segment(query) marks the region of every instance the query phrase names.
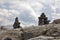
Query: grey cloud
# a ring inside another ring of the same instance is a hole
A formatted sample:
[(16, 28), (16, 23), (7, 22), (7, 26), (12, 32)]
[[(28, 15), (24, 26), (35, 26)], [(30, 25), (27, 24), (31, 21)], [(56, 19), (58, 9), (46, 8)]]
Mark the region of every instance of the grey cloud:
[(60, 8), (56, 8), (56, 13), (60, 13)]
[(54, 11), (51, 7), (50, 5), (45, 5), (42, 9), (41, 11), (45, 13), (49, 18), (49, 20), (52, 20), (52, 13), (54, 13)]
[[(50, 21), (52, 19), (51, 15), (52, 16), (51, 14), (55, 12), (54, 11), (51, 7), (51, 5), (55, 5), (53, 1), (51, 0), (51, 3), (50, 0), (46, 1), (46, 0), (45, 1), (41, 0), (15, 0), (17, 1), (13, 0), (9, 0), (9, 1), (2, 3), (0, 3), (0, 8), (6, 9), (8, 11), (7, 14), (11, 13), (13, 16), (6, 17), (8, 16), (4, 15), (6, 16), (2, 15), (0, 17), (4, 17), (2, 18), (9, 20), (9, 23), (14, 22), (15, 17), (19, 17), (19, 19), (22, 23), (23, 20), (23, 23), (29, 24), (27, 25), (34, 23), (32, 24), (37, 24), (37, 22), (36, 18), (32, 15), (33, 13), (33, 12), (37, 15), (41, 14), (41, 12), (47, 13), (45, 14), (49, 17)], [(58, 8), (57, 10), (56, 8), (58, 14), (59, 13), (60, 13)], [(41, 4), (43, 6), (40, 6), (36, 7), (38, 5), (40, 5)], [(13, 13), (12, 10), (15, 10)], [(3, 22), (2, 20), (1, 24)], [(37, 5), (36, 4), (34, 3), (37, 3)], [(47, 5), (47, 3), (48, 3), (48, 4)], [(36, 6), (34, 6), (34, 5), (35, 5)], [(30, 9), (30, 7), (31, 7), (31, 8)], [(10, 10), (12, 11), (9, 11)], [(16, 11), (17, 11), (17, 12), (16, 13)], [(7, 22), (7, 24), (8, 24), (8, 23)], [(39, 3), (39, 4), (38, 4), (38, 3)]]
[[(32, 16), (30, 11), (28, 10), (23, 10), (23, 11), (19, 13), (21, 13), (20, 16), (19, 16), (21, 21), (28, 23), (36, 23), (36, 21), (34, 17), (35, 16)], [(32, 14), (33, 14), (33, 13), (32, 12)]]

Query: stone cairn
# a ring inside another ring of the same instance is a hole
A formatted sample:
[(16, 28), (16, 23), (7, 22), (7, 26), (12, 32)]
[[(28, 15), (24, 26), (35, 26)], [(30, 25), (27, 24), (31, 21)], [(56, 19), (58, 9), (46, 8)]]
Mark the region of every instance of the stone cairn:
[(18, 19), (18, 16), (17, 18), (16, 16), (15, 21), (13, 25), (13, 28), (16, 29), (17, 28), (21, 28), (20, 23)]
[(42, 25), (49, 24), (49, 20), (48, 19), (44, 13), (42, 13), (40, 17), (38, 17), (39, 20), (38, 25)]

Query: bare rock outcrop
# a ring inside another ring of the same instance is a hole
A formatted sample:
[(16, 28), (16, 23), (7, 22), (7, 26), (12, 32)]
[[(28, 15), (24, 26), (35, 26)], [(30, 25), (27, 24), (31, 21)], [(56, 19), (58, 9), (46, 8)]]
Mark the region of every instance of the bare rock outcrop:
[(21, 40), (21, 34), (22, 32), (21, 31), (11, 30), (1, 30), (0, 33), (0, 40), (9, 40), (7, 39), (16, 40)]
[(54, 37), (50, 37), (44, 36), (40, 36), (33, 38), (27, 40), (54, 40)]
[(60, 24), (60, 19), (57, 19), (53, 21), (53, 22), (51, 23)]
[(21, 28), (17, 29), (7, 30), (0, 30), (0, 40), (8, 39), (17, 40), (58, 40), (54, 38), (57, 38), (58, 36), (59, 40), (60, 40), (60, 24), (49, 24), (47, 25), (35, 26), (25, 27), (27, 28), (22, 28), (22, 30), (19, 29)]
[(60, 28), (59, 24), (50, 24), (48, 25), (36, 26), (31, 27), (27, 28), (24, 29), (25, 32), (29, 33), (33, 33), (35, 37), (36, 36), (42, 35), (51, 36), (55, 36), (53, 37), (58, 36), (60, 36), (59, 33), (60, 35), (60, 30), (59, 32)]
[(60, 37), (56, 37), (55, 39), (55, 37), (51, 37), (43, 36), (37, 36), (39, 37), (32, 38), (27, 40), (60, 40)]

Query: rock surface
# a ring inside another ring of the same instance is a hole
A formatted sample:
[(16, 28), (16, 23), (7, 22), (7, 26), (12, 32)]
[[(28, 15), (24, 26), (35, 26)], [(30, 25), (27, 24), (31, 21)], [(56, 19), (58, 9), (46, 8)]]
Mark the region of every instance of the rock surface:
[(45, 36), (41, 36), (37, 37), (29, 39), (27, 40), (60, 40), (60, 38), (49, 37)]
[(0, 30), (0, 40), (3, 40), (9, 38), (13, 40), (60, 40), (60, 24), (49, 24), (47, 25), (36, 26), (32, 26), (24, 28), (21, 30), (22, 29), (18, 29), (6, 30)]
[(9, 38), (13, 40), (21, 40), (21, 34), (22, 32), (21, 31), (11, 30), (1, 30), (0, 33), (0, 40), (3, 40)]
[(56, 19), (51, 23), (60, 24), (60, 19)]
[(50, 24), (48, 25), (36, 26), (32, 26), (24, 29), (24, 33), (25, 32), (33, 33), (35, 37), (36, 36), (43, 35), (55, 37), (56, 36), (60, 36), (59, 33), (60, 35), (60, 25), (58, 24)]

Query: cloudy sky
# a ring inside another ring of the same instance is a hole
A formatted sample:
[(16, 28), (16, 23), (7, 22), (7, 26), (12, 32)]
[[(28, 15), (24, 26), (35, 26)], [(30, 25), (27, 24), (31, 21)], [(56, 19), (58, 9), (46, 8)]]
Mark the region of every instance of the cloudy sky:
[(59, 18), (60, 18), (60, 0), (0, 0), (0, 25), (12, 25), (14, 22), (15, 17), (18, 17), (20, 22), (21, 22), (21, 25), (26, 25), (24, 26), (29, 25), (37, 25), (38, 21), (38, 18), (43, 11), (47, 16), (49, 20), (53, 20)]

